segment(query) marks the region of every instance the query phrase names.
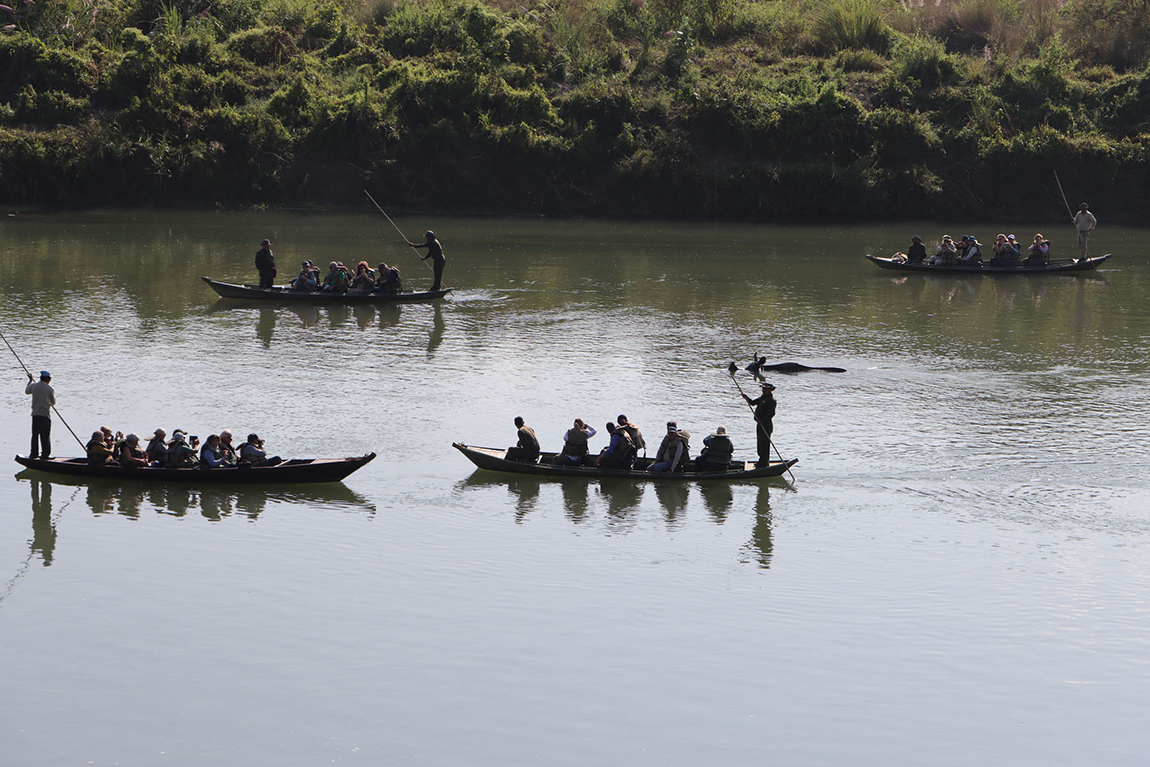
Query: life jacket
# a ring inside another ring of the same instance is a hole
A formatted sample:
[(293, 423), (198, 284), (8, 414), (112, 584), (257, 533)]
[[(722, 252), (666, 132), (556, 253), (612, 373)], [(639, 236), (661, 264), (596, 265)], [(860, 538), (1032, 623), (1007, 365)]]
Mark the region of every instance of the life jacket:
[(632, 443), (636, 450), (646, 448), (645, 442), (638, 428), (631, 424), (627, 424), (620, 427), (623, 432), (628, 435)]
[(567, 431), (564, 447), (562, 452), (567, 455), (573, 457), (581, 457), (587, 455), (588, 451), (588, 443), (590, 436), (587, 431), (580, 429), (573, 428)]
[(146, 459), (146, 454), (139, 446), (133, 447), (125, 440), (117, 444), (116, 455), (121, 465), (129, 466), (134, 464), (128, 458), (141, 459)]
[(733, 444), (727, 435), (716, 435), (709, 436), (709, 441), (703, 451), (703, 456), (706, 461), (718, 464), (725, 464), (731, 461), (733, 454)]
[(401, 288), (401, 277), (398, 269), (390, 266), (387, 271), (380, 274), (377, 283), (378, 287), (389, 292), (398, 292)]
[(633, 462), (637, 454), (637, 446), (631, 436), (625, 428), (618, 428), (615, 433), (619, 434), (621, 438), (615, 449), (615, 457), (620, 464), (629, 465)]
[(149, 442), (145, 451), (146, 457), (151, 461), (158, 461), (163, 462), (166, 456), (168, 448), (163, 439), (155, 435)]

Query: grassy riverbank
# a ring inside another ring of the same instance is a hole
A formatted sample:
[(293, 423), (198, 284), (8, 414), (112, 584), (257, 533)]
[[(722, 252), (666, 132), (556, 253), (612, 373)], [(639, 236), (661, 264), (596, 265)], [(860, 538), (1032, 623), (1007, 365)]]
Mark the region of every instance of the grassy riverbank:
[(778, 219), (782, 218), (1066, 215), (1053, 175), (1057, 169), (1073, 205), (1085, 198), (1108, 219), (1138, 220), (1150, 180), (1150, 21), (1136, 3), (1108, 0), (966, 0), (921, 6), (871, 0), (572, 0), (524, 5), (463, 0), (306, 2), (295, 0), (67, 0), (33, 4), (18, 0), (0, 12), (0, 132), (0, 198), (12, 205), (75, 206), (110, 205), (362, 205), (364, 187), (387, 206), (478, 212)]

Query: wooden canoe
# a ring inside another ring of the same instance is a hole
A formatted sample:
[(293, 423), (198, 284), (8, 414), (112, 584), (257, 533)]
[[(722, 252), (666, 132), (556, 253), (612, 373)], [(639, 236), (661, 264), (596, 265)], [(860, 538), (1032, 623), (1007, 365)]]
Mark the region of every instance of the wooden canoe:
[(636, 468), (631, 470), (602, 468), (591, 466), (553, 466), (551, 462), (557, 453), (543, 452), (538, 463), (529, 463), (507, 460), (505, 449), (470, 446), (456, 442), (452, 445), (481, 469), (556, 478), (569, 477), (592, 478), (627, 478), (644, 481), (667, 481), (744, 480), (780, 476), (797, 463), (798, 459), (770, 462), (766, 465), (759, 465), (754, 462), (732, 461), (726, 471), (704, 472), (700, 473), (693, 470), (693, 461), (689, 470), (670, 473), (648, 473), (645, 469), (655, 461), (650, 458), (639, 458), (636, 462)]
[(286, 484), (336, 482), (343, 479), (375, 458), (375, 452), (360, 457), (337, 459), (292, 459), (273, 466), (246, 466), (209, 469), (205, 468), (123, 467), (118, 465), (90, 466), (85, 457), (67, 458), (35, 459), (17, 455), (14, 460), (31, 470), (77, 477), (154, 482), (174, 482), (198, 484)]
[(1092, 272), (1106, 260), (1110, 258), (1112, 254), (1088, 258), (1083, 261), (1068, 259), (1055, 260), (1044, 266), (994, 267), (987, 265), (965, 265), (943, 266), (925, 264), (912, 264), (895, 260), (889, 257), (883, 257), (866, 254), (866, 258), (881, 268), (888, 270), (933, 274), (967, 274), (1000, 275), (1067, 273)]
[(286, 286), (274, 286), (269, 289), (251, 285), (241, 285), (215, 281), (205, 276), (201, 278), (222, 298), (237, 299), (254, 299), (283, 302), (340, 303), (367, 303), (382, 304), (427, 302), (442, 298), (452, 291), (452, 287), (434, 291), (402, 291), (395, 293), (378, 292), (366, 293), (336, 293), (317, 291), (313, 292), (295, 291)]

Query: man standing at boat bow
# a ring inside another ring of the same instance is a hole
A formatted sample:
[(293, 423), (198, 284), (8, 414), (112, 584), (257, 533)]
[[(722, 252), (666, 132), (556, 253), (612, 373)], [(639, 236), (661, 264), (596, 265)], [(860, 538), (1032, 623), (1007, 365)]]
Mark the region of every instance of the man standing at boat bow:
[(28, 372), (28, 382), (25, 393), (32, 395), (32, 431), (31, 446), (29, 457), (34, 459), (39, 457), (47, 461), (51, 456), (50, 438), (51, 426), (51, 410), (56, 404), (54, 390), (50, 384), (51, 377), (48, 371), (40, 371), (40, 381), (34, 381), (32, 374)]
[(1081, 203), (1078, 213), (1072, 218), (1078, 234), (1078, 242), (1081, 256), (1080, 260), (1085, 260), (1088, 256), (1088, 241), (1090, 233), (1096, 226), (1097, 221), (1094, 215), (1089, 211), (1089, 207), (1087, 203)]

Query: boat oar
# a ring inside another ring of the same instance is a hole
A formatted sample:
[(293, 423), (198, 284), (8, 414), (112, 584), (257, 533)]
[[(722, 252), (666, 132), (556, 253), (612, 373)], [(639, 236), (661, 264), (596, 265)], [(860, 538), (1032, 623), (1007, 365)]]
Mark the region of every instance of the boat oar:
[[(767, 436), (770, 447), (773, 448), (780, 461), (784, 461), (783, 457), (771, 438), (770, 434), (755, 414), (755, 408), (747, 402), (749, 408), (757, 425), (757, 428), (762, 429)], [(733, 370), (728, 369), (731, 379), (735, 384), (739, 392), (744, 398), (745, 402), (747, 398), (736, 378)], [(787, 472), (790, 476), (792, 481), (796, 481), (788, 466)]]
[[(30, 379), (32, 378), (32, 374), (24, 364), (14, 349), (0, 331), (0, 337), (12, 353), (18, 362)], [(86, 450), (84, 443), (78, 437), (54, 405), (51, 405), (52, 409), (56, 414), (60, 420), (76, 440), (80, 446)]]
[[(394, 228), (406, 244), (410, 245), (410, 240), (408, 240), (399, 228), (386, 212), (370, 194), (367, 190), (363, 190), (366, 196), (385, 217)], [(432, 268), (430, 264), (427, 264), (426, 260), (420, 259), (430, 270)]]

